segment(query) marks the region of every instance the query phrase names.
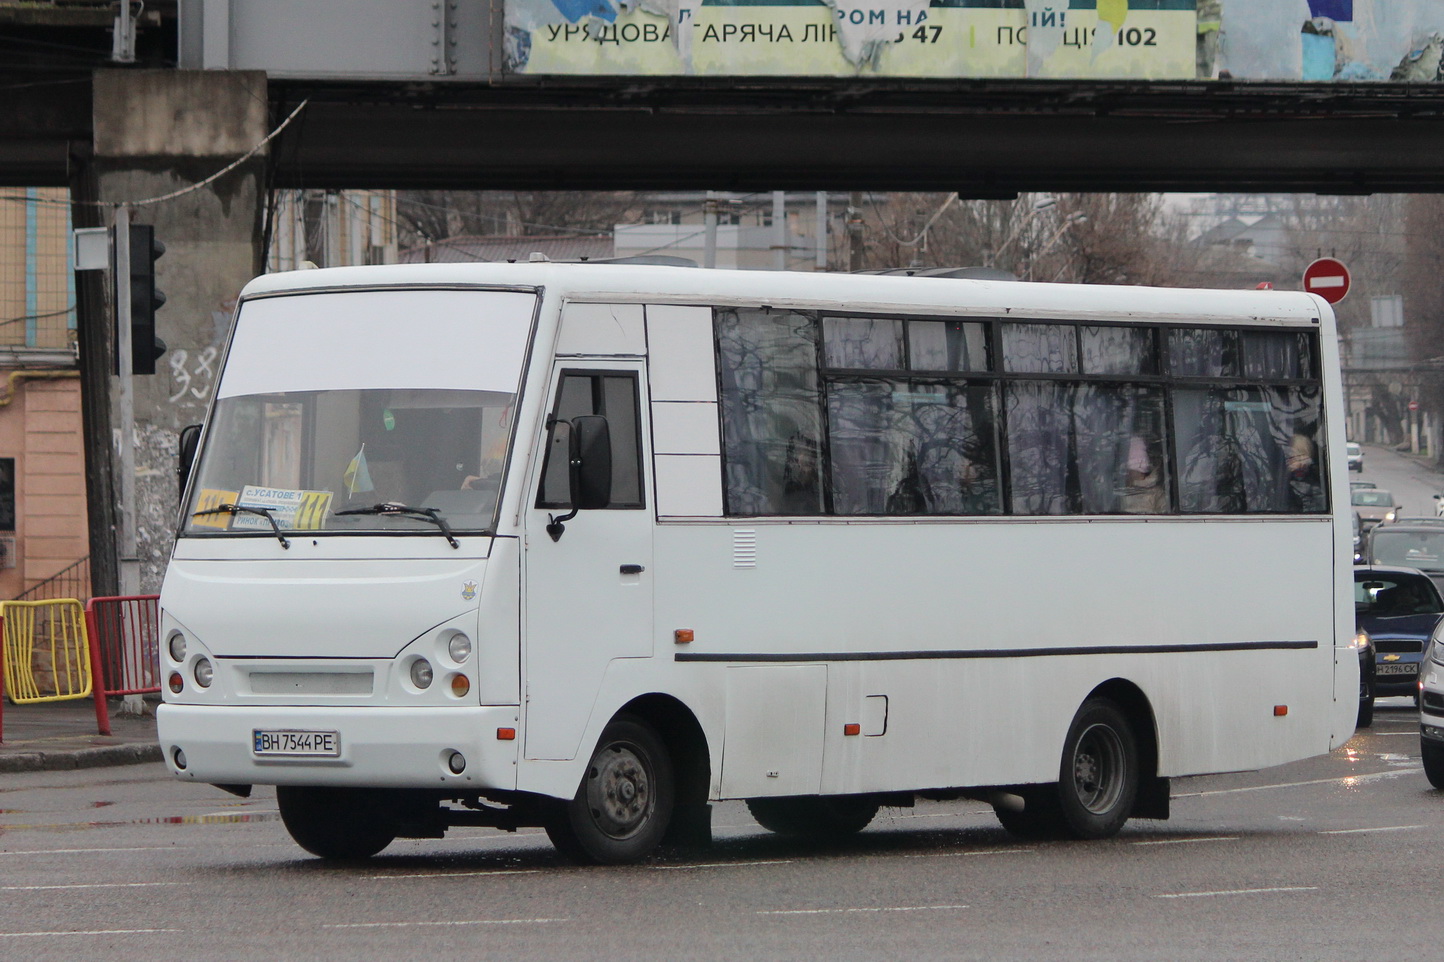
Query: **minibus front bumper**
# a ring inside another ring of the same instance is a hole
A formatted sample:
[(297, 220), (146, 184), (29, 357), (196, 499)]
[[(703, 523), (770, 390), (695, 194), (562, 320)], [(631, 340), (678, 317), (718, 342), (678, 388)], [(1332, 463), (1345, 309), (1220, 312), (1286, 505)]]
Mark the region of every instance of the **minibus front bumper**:
[(166, 703), (157, 708), (158, 735), (164, 759), (172, 774), (183, 780), (226, 785), (251, 784), (481, 790), (510, 790), (516, 787), (518, 754), (518, 707), (508, 706), (413, 708), (278, 706), (215, 706)]

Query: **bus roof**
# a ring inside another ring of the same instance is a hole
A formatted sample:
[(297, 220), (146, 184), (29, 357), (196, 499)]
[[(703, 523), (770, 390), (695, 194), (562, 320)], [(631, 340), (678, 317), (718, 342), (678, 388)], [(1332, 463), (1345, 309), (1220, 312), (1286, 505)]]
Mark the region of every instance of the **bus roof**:
[(242, 298), (296, 292), (355, 289), (480, 286), (542, 289), (574, 300), (700, 304), (738, 303), (814, 309), (878, 312), (902, 308), (939, 314), (1071, 319), (1098, 317), (1124, 321), (1250, 324), (1265, 326), (1312, 326), (1332, 312), (1318, 296), (1300, 292), (1058, 284), (893, 275), (708, 269), (670, 266), (532, 262), (498, 263), (381, 265), (307, 270), (260, 275), (245, 286)]

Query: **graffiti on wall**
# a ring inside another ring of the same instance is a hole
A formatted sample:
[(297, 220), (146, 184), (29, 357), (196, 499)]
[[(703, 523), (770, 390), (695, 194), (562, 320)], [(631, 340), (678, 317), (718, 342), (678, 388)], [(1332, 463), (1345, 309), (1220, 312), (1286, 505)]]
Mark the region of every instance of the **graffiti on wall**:
[(506, 0), (506, 65), (509, 72), (532, 75), (869, 76), (909, 78), (1200, 79), (1438, 82), (1444, 38), (1444, 4), (1438, 0)]

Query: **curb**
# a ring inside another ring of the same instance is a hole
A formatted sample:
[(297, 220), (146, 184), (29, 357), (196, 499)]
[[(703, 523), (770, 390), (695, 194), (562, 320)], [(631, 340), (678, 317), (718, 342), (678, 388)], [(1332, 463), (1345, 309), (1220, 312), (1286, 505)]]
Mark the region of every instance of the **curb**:
[(77, 769), (158, 762), (163, 758), (159, 744), (127, 744), (69, 751), (41, 751), (0, 754), (0, 773), (73, 770)]

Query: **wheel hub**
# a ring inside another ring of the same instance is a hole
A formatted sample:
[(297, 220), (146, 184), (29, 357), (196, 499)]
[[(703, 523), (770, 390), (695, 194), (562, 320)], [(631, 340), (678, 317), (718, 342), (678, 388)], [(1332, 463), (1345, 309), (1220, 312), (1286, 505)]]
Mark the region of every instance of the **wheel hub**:
[(1074, 787), (1079, 803), (1089, 812), (1099, 815), (1107, 814), (1119, 801), (1124, 787), (1125, 771), (1124, 749), (1116, 732), (1106, 725), (1093, 725), (1082, 733), (1078, 740), (1073, 762)]
[(628, 745), (615, 745), (598, 754), (589, 773), (587, 788), (588, 806), (596, 826), (604, 833), (614, 838), (624, 838), (634, 833), (646, 822), (652, 807), (651, 775), (645, 764)]

